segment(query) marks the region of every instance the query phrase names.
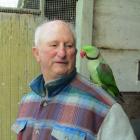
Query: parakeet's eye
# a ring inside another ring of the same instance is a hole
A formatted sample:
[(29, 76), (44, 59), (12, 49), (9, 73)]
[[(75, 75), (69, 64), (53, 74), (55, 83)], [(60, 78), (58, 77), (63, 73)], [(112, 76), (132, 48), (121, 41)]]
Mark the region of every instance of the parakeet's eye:
[(81, 58), (85, 57), (86, 53), (87, 52), (81, 51), (80, 50), (80, 54)]

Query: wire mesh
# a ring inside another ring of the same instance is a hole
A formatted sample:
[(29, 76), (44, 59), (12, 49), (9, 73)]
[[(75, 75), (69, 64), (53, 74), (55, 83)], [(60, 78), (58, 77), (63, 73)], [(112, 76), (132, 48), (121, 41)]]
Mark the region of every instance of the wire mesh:
[(46, 0), (45, 11), (45, 15), (48, 19), (52, 20), (53, 19), (60, 19), (70, 22), (75, 23), (76, 7), (76, 0)]
[(40, 0), (19, 0), (18, 3), (18, 7), (20, 8), (33, 9), (39, 9), (40, 7)]
[[(60, 19), (73, 23), (75, 23), (76, 11), (76, 1), (78, 0), (43, 0), (45, 1), (41, 0), (0, 0), (0, 11), (3, 12), (18, 12), (17, 9), (19, 10), (19, 13), (25, 12), (27, 8), (28, 11), (35, 10), (40, 10), (42, 11), (44, 16), (51, 20), (56, 19)], [(45, 4), (43, 6), (39, 6), (43, 3)], [(8, 9), (4, 8), (4, 7), (7, 7), (11, 9)], [(14, 10), (12, 10), (10, 7), (14, 8)], [(43, 7), (43, 9), (40, 9), (40, 7)]]

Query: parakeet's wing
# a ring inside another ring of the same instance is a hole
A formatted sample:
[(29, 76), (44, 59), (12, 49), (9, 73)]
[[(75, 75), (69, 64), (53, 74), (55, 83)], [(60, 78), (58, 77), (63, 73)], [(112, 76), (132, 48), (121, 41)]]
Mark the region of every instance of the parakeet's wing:
[(104, 88), (111, 94), (115, 97), (120, 96), (120, 93), (118, 88), (117, 87), (114, 76), (113, 77), (113, 73), (109, 65), (105, 63), (103, 63), (101, 62), (97, 68), (97, 71), (100, 79), (102, 83)]

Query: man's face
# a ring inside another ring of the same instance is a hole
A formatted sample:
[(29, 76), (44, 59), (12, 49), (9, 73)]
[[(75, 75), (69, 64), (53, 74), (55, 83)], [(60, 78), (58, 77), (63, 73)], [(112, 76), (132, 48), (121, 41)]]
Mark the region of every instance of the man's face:
[(56, 24), (55, 23), (47, 25), (46, 24), (46, 29), (45, 27), (43, 34), (42, 32), (42, 36), (39, 47), (33, 48), (33, 52), (36, 56), (37, 62), (40, 64), (43, 75), (46, 80), (52, 80), (59, 77), (60, 76), (66, 75), (73, 71), (75, 67), (76, 51), (75, 44), (74, 40), (73, 35), (69, 29), (65, 24), (60, 23)]

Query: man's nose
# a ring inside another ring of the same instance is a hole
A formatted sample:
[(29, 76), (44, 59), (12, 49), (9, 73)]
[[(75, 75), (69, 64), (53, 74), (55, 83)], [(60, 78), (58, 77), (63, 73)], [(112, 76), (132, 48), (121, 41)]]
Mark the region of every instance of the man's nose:
[(63, 58), (64, 57), (66, 56), (66, 49), (64, 45), (63, 45), (59, 47), (58, 52), (58, 56)]

